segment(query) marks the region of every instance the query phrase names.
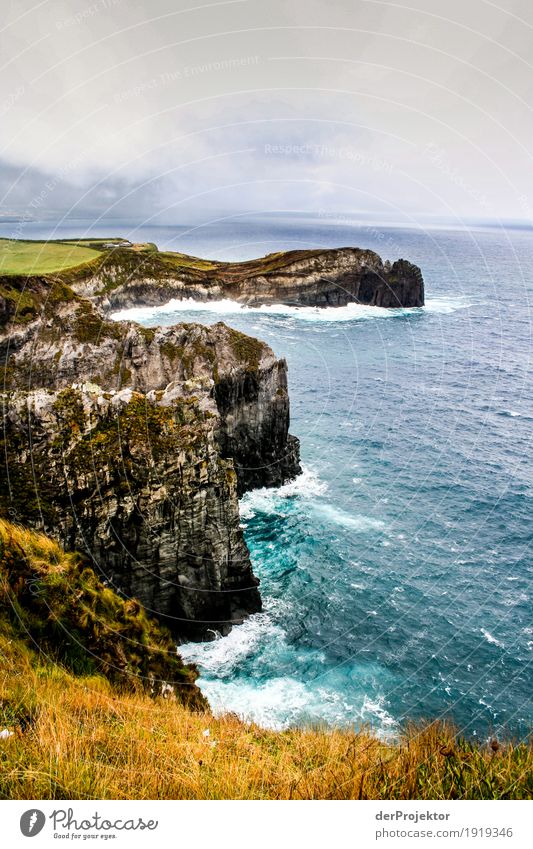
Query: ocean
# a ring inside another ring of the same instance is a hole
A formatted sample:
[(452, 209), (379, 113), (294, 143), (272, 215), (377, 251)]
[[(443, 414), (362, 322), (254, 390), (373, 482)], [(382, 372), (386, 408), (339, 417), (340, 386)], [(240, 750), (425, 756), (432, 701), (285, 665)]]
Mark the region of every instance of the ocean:
[[(531, 731), (533, 635), (532, 607), (533, 469), (530, 458), (533, 417), (533, 392), (530, 378), (533, 241), (531, 230), (488, 228), (427, 230), (365, 225), (342, 217), (256, 216), (192, 228), (100, 226), (93, 233), (153, 241), (164, 247), (211, 258), (244, 259), (281, 249), (348, 245), (372, 248), (391, 261), (401, 256), (421, 266), (426, 284), (425, 308), (388, 311), (359, 305), (327, 310), (280, 307), (248, 309), (226, 301), (208, 305), (174, 302), (162, 308), (129, 311), (129, 316), (150, 326), (188, 320), (210, 324), (220, 320), (262, 339), (288, 361), (292, 432), (301, 439), (302, 476), (278, 489), (250, 492), (241, 500), (242, 523), (264, 602), (264, 610), (216, 641), (179, 647), (185, 660), (197, 662), (202, 674), (199, 682), (214, 711), (231, 711), (274, 729), (305, 723), (372, 727), (376, 733), (391, 737), (408, 720), (448, 718), (466, 735), (483, 738), (491, 734), (519, 737)], [(80, 225), (26, 227), (25, 238), (84, 234)]]

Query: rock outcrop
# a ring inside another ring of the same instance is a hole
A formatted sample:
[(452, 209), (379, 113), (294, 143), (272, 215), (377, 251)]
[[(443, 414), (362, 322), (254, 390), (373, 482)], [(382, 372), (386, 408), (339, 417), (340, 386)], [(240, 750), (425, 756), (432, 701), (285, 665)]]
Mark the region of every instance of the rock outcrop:
[(4, 366), (2, 455), (5, 466), (0, 483), (0, 512), (11, 520), (43, 529), (70, 550), (81, 550), (113, 588), (138, 599), (180, 637), (203, 637), (214, 631), (226, 634), (233, 624), (261, 608), (261, 602), (239, 521), (238, 496), (252, 486), (277, 485), (299, 473), (297, 440), (288, 435), (289, 411), (286, 365), (263, 343), (220, 324), (210, 328), (195, 324), (148, 329), (134, 323), (109, 321), (96, 305), (76, 292), (64, 278), (2, 278), (0, 285), (3, 304), (0, 319), (0, 350)]
[(374, 251), (355, 248), (292, 251), (272, 254), (257, 260), (239, 263), (214, 262), (171, 252), (137, 252), (118, 248), (76, 274), (73, 286), (80, 294), (96, 298), (105, 308), (114, 309), (143, 305), (160, 305), (172, 299), (190, 298), (202, 301), (228, 298), (252, 306), (277, 303), (298, 306), (336, 307), (356, 303), (388, 308), (419, 307), (424, 306), (424, 283), (420, 268), (403, 259), (384, 263)]
[(238, 497), (250, 488), (279, 485), (300, 472), (298, 440), (290, 436), (286, 365), (263, 343), (221, 324), (209, 328), (193, 323), (150, 329), (131, 322), (113, 322), (105, 317), (108, 311), (131, 306), (162, 304), (175, 297), (207, 301), (230, 298), (249, 305), (278, 304), (334, 307), (356, 302), (383, 307), (416, 307), (424, 304), (424, 285), (420, 269), (405, 260), (385, 263), (372, 251), (353, 248), (282, 252), (244, 263), (220, 263), (119, 240), (91, 243), (95, 259), (55, 275), (0, 278), (0, 356), (3, 367), (3, 418), (2, 453), (6, 466), (0, 482), (0, 512), (12, 520), (41, 528), (68, 548), (82, 550), (113, 586), (137, 598), (180, 636), (203, 636), (215, 630), (224, 633), (262, 604), (239, 522)]
[[(102, 582), (78, 554), (67, 553), (47, 536), (0, 519), (0, 631), (3, 647), (14, 644), (25, 653), (29, 651), (40, 671), (54, 660), (75, 675), (83, 675), (86, 684), (88, 675), (104, 677), (123, 698), (126, 693), (146, 694), (171, 700), (177, 699), (191, 709), (204, 711), (210, 708), (195, 682), (199, 671), (194, 665), (185, 664), (176, 650), (175, 638), (149, 615), (136, 599), (123, 599)], [(3, 650), (2, 712), (6, 714), (5, 686), (6, 658)], [(32, 709), (26, 713), (21, 730), (26, 729), (36, 717)], [(30, 683), (25, 679), (25, 688), (33, 705), (33, 691)], [(14, 679), (22, 679), (20, 664), (13, 668)], [(18, 689), (18, 705), (28, 704)]]

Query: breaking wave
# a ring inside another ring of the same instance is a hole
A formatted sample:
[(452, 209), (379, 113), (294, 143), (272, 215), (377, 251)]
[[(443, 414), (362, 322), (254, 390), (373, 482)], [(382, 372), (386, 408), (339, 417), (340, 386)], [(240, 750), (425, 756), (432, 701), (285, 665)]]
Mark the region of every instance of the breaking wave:
[(230, 711), (246, 721), (253, 721), (264, 727), (280, 730), (296, 725), (323, 723), (340, 726), (368, 724), (379, 736), (388, 737), (397, 731), (397, 723), (387, 710), (384, 695), (375, 692), (376, 671), (354, 664), (328, 668), (324, 654), (318, 650), (297, 648), (291, 644), (283, 627), (275, 622), (276, 599), (266, 601), (267, 611), (252, 616), (241, 625), (234, 627), (228, 636), (206, 643), (191, 643), (180, 646), (179, 651), (184, 661), (198, 664), (203, 674), (197, 681), (216, 716)]
[(192, 299), (172, 299), (160, 306), (130, 308), (112, 313), (111, 318), (115, 320), (132, 320), (142, 322), (161, 319), (162, 323), (168, 324), (171, 316), (175, 315), (180, 318), (182, 313), (209, 313), (219, 315), (266, 315), (290, 317), (304, 322), (336, 322), (357, 321), (373, 319), (392, 319), (410, 315), (437, 314), (448, 314), (473, 306), (471, 300), (459, 295), (451, 296), (428, 298), (424, 307), (391, 309), (354, 303), (343, 307), (307, 307), (276, 304), (251, 307), (229, 299), (203, 302)]
[(240, 501), (240, 514), (242, 519), (250, 519), (258, 513), (277, 513), (282, 512), (286, 506), (285, 502), (289, 499), (301, 498), (307, 500), (324, 495), (328, 490), (327, 484), (320, 480), (317, 474), (310, 468), (302, 464), (302, 474), (293, 480), (277, 488), (262, 488), (246, 493)]

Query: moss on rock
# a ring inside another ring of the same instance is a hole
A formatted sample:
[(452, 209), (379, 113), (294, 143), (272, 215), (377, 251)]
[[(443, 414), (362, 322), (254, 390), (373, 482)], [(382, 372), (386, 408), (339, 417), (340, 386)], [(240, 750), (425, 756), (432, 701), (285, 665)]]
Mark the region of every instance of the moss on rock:
[(185, 665), (179, 656), (169, 632), (148, 616), (139, 602), (134, 599), (123, 599), (103, 583), (78, 554), (66, 554), (61, 547), (44, 535), (28, 531), (0, 519), (0, 608), (20, 636), (31, 641), (42, 653), (55, 659), (77, 674), (86, 675), (102, 674), (114, 685), (127, 690), (144, 690), (154, 695), (164, 693), (170, 685), (178, 698), (190, 707), (205, 709), (207, 704), (195, 684), (197, 672), (194, 667)]
[(249, 370), (254, 372), (258, 370), (260, 362), (264, 349), (264, 344), (259, 340), (238, 331), (232, 328), (228, 327), (228, 336), (230, 345), (233, 352), (239, 361)]

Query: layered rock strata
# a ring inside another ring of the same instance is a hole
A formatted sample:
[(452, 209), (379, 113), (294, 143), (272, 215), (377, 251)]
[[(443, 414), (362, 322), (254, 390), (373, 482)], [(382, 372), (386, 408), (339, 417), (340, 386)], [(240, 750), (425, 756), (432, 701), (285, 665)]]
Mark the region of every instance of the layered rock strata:
[(134, 323), (109, 321), (93, 303), (76, 293), (63, 278), (4, 278), (0, 283), (2, 293), (0, 351), (4, 363), (2, 457), (4, 472), (0, 481), (0, 511), (12, 520), (43, 529), (69, 549), (82, 550), (108, 582), (125, 594), (137, 598), (182, 638), (227, 633), (233, 624), (261, 608), (260, 596), (239, 522), (238, 496), (251, 487), (279, 484), (299, 473), (298, 442), (288, 434), (289, 412), (286, 362), (275, 357), (267, 345), (219, 323), (211, 328), (195, 324), (148, 329)]
[(125, 249), (114, 250), (77, 273), (73, 285), (79, 293), (96, 298), (105, 308), (116, 309), (142, 305), (161, 305), (174, 298), (179, 299), (189, 298), (200, 301), (231, 299), (250, 306), (281, 304), (298, 306), (336, 307), (356, 303), (388, 308), (420, 307), (424, 305), (424, 283), (421, 271), (417, 266), (403, 259), (386, 263), (373, 251), (355, 248), (340, 249), (291, 251), (268, 255), (260, 259), (237, 263), (215, 262), (171, 252), (136, 252)]

